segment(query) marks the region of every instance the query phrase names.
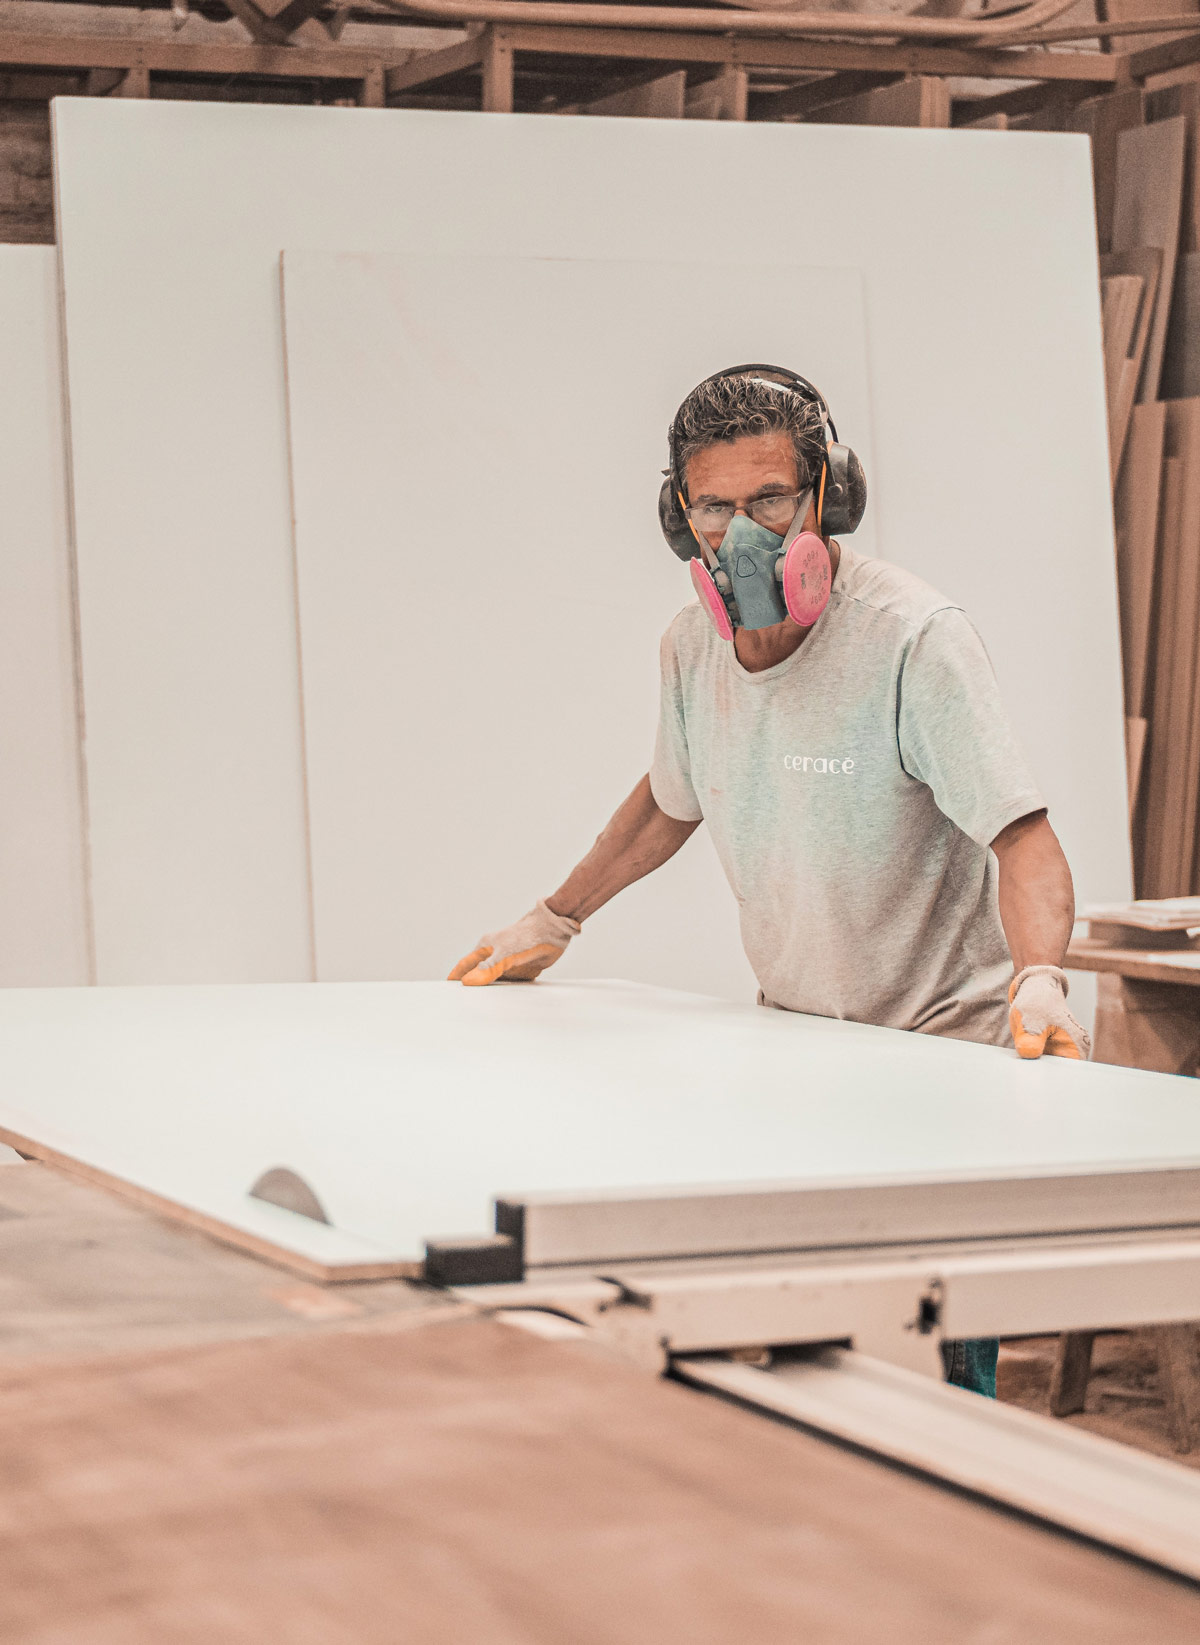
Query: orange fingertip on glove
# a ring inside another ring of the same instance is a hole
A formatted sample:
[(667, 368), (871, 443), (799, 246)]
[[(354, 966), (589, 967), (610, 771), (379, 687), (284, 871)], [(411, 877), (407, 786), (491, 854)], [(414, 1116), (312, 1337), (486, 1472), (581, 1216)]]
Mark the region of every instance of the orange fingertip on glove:
[(461, 981), (475, 968), (493, 952), (492, 948), (488, 945), (481, 944), (457, 962), (447, 977), (447, 981)]
[(1021, 1012), (1015, 1008), (1010, 1008), (1009, 1017), (1015, 1048), (1020, 1056), (1027, 1059), (1036, 1058), (1044, 1054), (1056, 1055), (1083, 1061), (1082, 1051), (1066, 1030), (1058, 1028), (1045, 1029), (1040, 1032), (1026, 1030)]
[(1047, 1054), (1075, 1060), (1087, 1060), (1090, 1050), (1090, 1040), (1086, 1031), (1068, 1009), (1066, 1003), (1068, 984), (1065, 972), (1057, 966), (1030, 966), (1021, 971), (1013, 980), (1008, 992), (1010, 1028), (1017, 1053), (1024, 1059), (1035, 1059)]
[(499, 980), (530, 981), (562, 955), (563, 948), (547, 942), (515, 953), (499, 957), (490, 965), (480, 964), (494, 952), (490, 947), (478, 949), (457, 964), (447, 980), (462, 982), (465, 986), (483, 986)]

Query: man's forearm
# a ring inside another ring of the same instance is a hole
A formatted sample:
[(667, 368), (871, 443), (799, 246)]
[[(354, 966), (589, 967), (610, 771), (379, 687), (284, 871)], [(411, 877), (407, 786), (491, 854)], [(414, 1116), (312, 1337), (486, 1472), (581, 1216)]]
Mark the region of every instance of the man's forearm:
[(1044, 813), (1039, 813), (1010, 824), (992, 843), (999, 863), (999, 906), (1002, 923), (1016, 973), (1031, 965), (1063, 965), (1075, 918), (1073, 883), (1065, 855)]
[(559, 888), (544, 900), (552, 912), (583, 921), (624, 888), (659, 867), (680, 848), (700, 824), (671, 818), (657, 806), (650, 789), (649, 776), (644, 777), (614, 814), (589, 851)]

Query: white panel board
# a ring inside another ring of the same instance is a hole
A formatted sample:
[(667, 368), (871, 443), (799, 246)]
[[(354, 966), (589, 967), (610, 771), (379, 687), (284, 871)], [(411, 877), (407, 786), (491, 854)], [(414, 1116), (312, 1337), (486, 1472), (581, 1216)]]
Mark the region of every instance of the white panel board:
[(0, 622), (0, 986), (87, 984), (89, 979), (84, 840), (74, 648), (56, 253), (53, 247), (2, 246), (0, 254)]
[[(728, 268), (574, 260), (406, 259), (286, 252), (282, 264), (318, 976), (322, 980), (441, 978), (483, 930), (508, 923), (559, 883), (651, 761), (658, 701), (658, 641), (688, 590), (658, 528), (655, 506), (666, 428), (681, 394), (717, 360), (803, 358), (871, 459), (861, 286), (855, 271), (752, 265), (735, 273), (746, 306), (728, 302)], [(593, 920), (562, 962), (563, 974), (630, 977), (753, 1001), (757, 984), (740, 948), (736, 906), (703, 828), (670, 864), (625, 892)]]
[[(782, 1183), (1198, 1163), (1200, 1111), (1190, 1079), (1052, 1058), (1026, 1064), (1008, 1050), (787, 1013), (622, 982), (551, 980), (470, 991), (448, 982), (14, 992), (0, 996), (0, 1036), (6, 1049), (0, 1130), (32, 1139), (259, 1238), (326, 1260), (360, 1260), (364, 1248), (418, 1259), (425, 1237), (490, 1231), (492, 1196), (558, 1190)], [(281, 1164), (299, 1172), (313, 1187), (349, 1246), (337, 1253), (332, 1231), (245, 1198), (262, 1171)]]
[(731, 303), (749, 251), (802, 266), (820, 258), (863, 270), (873, 405), (873, 512), (878, 550), (962, 600), (980, 625), (1072, 863), (1081, 901), (1129, 894), (1120, 668), (1094, 225), (1087, 140), (1080, 136), (379, 111), (60, 99), (55, 106), (57, 198), (65, 280), (100, 978), (302, 974), (309, 962), (304, 926), (300, 756), (277, 261), (281, 249), (667, 260), (688, 255), (728, 270)]

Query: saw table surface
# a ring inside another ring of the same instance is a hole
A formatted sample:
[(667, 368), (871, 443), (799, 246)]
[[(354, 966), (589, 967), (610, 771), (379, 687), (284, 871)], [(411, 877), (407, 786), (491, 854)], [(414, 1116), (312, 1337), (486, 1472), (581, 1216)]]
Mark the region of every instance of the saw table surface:
[[(195, 1213), (194, 1220), (334, 1265), (376, 1258), (419, 1259), (426, 1238), (489, 1230), (493, 1197), (525, 1192), (875, 1180), (1187, 1165), (1200, 1160), (1200, 1109), (1193, 1082), (1142, 1071), (1054, 1059), (1022, 1064), (1012, 1051), (770, 1010), (619, 981), (555, 982), (474, 989), (441, 982), (5, 991), (0, 997), (0, 1136), (35, 1153), (63, 1158)], [(331, 1228), (248, 1197), (260, 1174), (279, 1165), (298, 1171), (319, 1195)]]
[(585, 1344), (540, 1342), (499, 1323), (450, 1317), (88, 1360), (0, 1374), (0, 1464), (10, 1485), (0, 1526), (0, 1631), (15, 1645), (254, 1645), (269, 1639), (330, 1645), (459, 1645), (466, 1639), (509, 1645), (656, 1645), (660, 1642), (856, 1645), (983, 1645), (983, 1641), (1068, 1645), (1192, 1645), (1200, 1628), (1200, 1597), (1193, 1586), (622, 1365)]

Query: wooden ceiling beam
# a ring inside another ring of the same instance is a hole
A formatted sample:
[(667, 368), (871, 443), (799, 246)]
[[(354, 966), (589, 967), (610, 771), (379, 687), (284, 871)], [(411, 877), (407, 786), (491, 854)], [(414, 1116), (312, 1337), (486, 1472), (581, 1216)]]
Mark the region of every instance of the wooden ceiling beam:
[(410, 54), (409, 50), (365, 51), (331, 45), (327, 48), (298, 45), (267, 45), (124, 39), (96, 35), (40, 34), (0, 30), (0, 68), (137, 69), (179, 75), (254, 75), (264, 77), (358, 80), (382, 64), (385, 68), (401, 64)]
[(1200, 61), (1200, 32), (1154, 45), (1113, 59), (1121, 66), (1121, 77), (1127, 81), (1141, 81), (1149, 77), (1187, 66)]
[(1117, 64), (1124, 60), (1099, 52), (1050, 51), (1033, 49), (979, 50), (958, 47), (795, 39), (736, 38), (631, 28), (585, 28), (562, 25), (496, 25), (496, 29), (519, 51), (575, 56), (650, 59), (668, 64), (713, 63), (749, 68), (812, 70), (861, 70), (894, 75), (929, 75), (1077, 81), (1107, 90), (1118, 77)]
[[(661, 63), (665, 69), (691, 64), (800, 73), (865, 73), (886, 78), (910, 75), (1026, 78), (1106, 90), (1152, 59), (1155, 65), (1144, 72), (1160, 72), (1158, 53), (1179, 53), (1186, 45), (1200, 59), (1200, 36), (1124, 57), (1106, 53), (1022, 49), (978, 51), (963, 48), (787, 39), (743, 39), (666, 31), (534, 25), (506, 26), (488, 30), (497, 49), (577, 60), (600, 58)], [(390, 94), (434, 79), (434, 53), (417, 77), (405, 76), (423, 62), (406, 50), (367, 50), (331, 45), (212, 42), (125, 39), (96, 35), (41, 34), (0, 30), (0, 72), (15, 69), (121, 69), (173, 75), (362, 81), (379, 70), (391, 71)], [(471, 41), (459, 68), (477, 64)], [(447, 47), (441, 62), (451, 64), (450, 53), (464, 48)], [(439, 77), (456, 71), (445, 66)]]

